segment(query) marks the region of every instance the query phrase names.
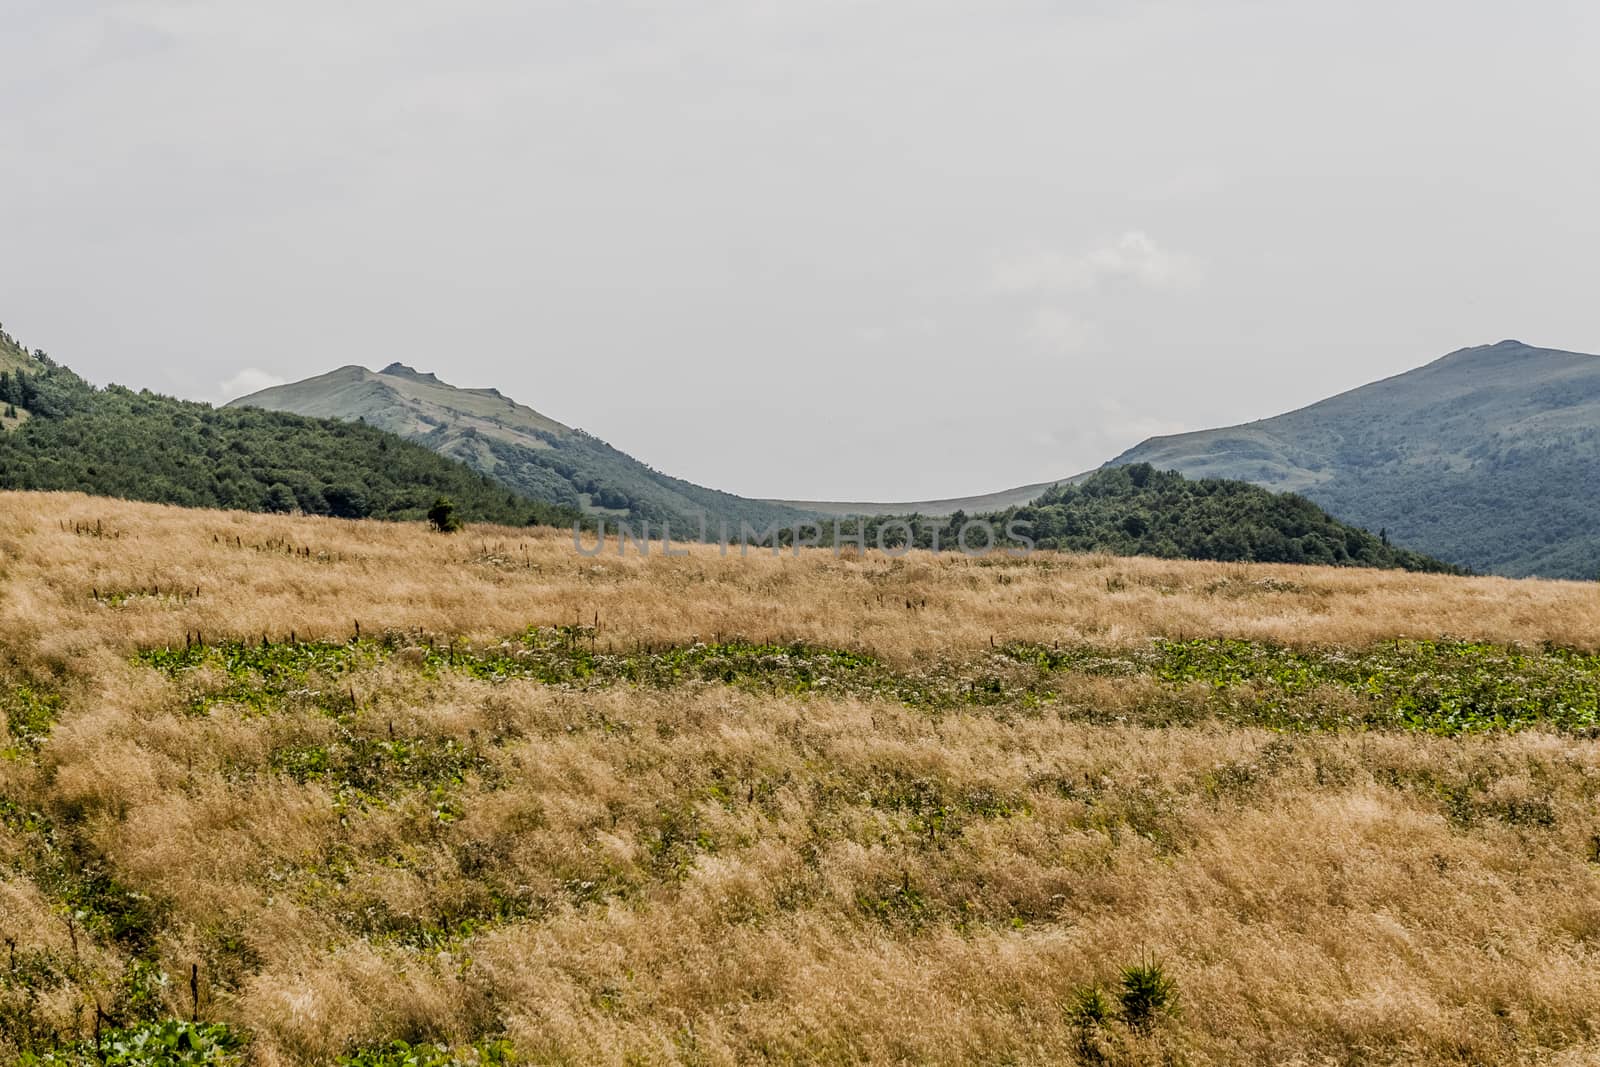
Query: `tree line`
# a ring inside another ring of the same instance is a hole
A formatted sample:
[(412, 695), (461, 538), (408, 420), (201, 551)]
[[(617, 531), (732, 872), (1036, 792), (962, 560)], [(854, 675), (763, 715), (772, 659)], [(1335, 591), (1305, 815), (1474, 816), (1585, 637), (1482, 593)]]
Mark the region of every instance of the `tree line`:
[(364, 424), (310, 418), (249, 408), (219, 408), (114, 385), (99, 389), (63, 366), (41, 361), (36, 370), (0, 374), (0, 403), (27, 409), (34, 417), (0, 435), (0, 489), (66, 490), (174, 505), (268, 512), (294, 511), (339, 517), (421, 520), (442, 496), (451, 500), (460, 519), (514, 525), (567, 525), (579, 518), (578, 511), (528, 499), (456, 462)]
[[(1466, 573), (1460, 568), (1390, 543), (1387, 536), (1343, 523), (1304, 497), (1291, 493), (1276, 493), (1245, 482), (1219, 479), (1188, 479), (1174, 471), (1158, 471), (1148, 463), (1102, 469), (1080, 483), (1055, 486), (1027, 505), (972, 516), (960, 511), (946, 517), (882, 516), (864, 519), (866, 543), (953, 549), (963, 528), (980, 518), (996, 532), (995, 549), (1023, 546), (1020, 538), (1006, 535), (1013, 529), (1026, 536), (1036, 548), (1182, 559), (1374, 567), (1438, 573)], [(843, 527), (854, 535), (856, 526)]]

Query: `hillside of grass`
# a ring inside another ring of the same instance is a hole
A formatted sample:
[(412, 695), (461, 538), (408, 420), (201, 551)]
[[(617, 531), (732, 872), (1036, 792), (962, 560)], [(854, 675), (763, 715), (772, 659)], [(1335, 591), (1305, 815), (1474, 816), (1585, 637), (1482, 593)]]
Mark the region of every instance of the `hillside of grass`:
[[(1215, 479), (1190, 480), (1174, 471), (1159, 471), (1145, 463), (1106, 469), (1080, 480), (1051, 487), (1031, 503), (995, 512), (929, 518), (919, 515), (871, 518), (865, 525), (869, 545), (904, 543), (907, 527), (914, 533), (909, 542), (920, 548), (958, 549), (963, 524), (982, 519), (996, 532), (996, 549), (1016, 551), (1025, 547), (1024, 537), (1040, 549), (1234, 562), (1305, 563), (1459, 574), (1459, 568), (1391, 543), (1383, 530), (1375, 533), (1339, 522), (1317, 505), (1294, 493), (1275, 493), (1244, 482)], [(967, 546), (983, 548), (985, 536), (968, 530)]]
[(44, 364), (0, 326), (0, 435), (13, 430), (32, 417), (28, 405), (30, 398), (28, 384), (30, 375), (36, 375), (44, 369)]
[(1415, 370), (1355, 389), (1293, 412), (1239, 426), (1152, 438), (1111, 461), (1111, 465), (1146, 463), (1198, 477), (1240, 479), (1274, 489), (1299, 492), (1346, 521), (1372, 529), (1387, 528), (1395, 541), (1482, 573), (1592, 579), (1600, 572), (1600, 489), (1592, 474), (1600, 459), (1600, 357), (1531, 346), (1511, 340), (1454, 352)]
[(773, 522), (792, 523), (808, 513), (781, 503), (754, 500), (700, 486), (655, 470), (591, 434), (564, 425), (490, 388), (470, 389), (457, 387), (397, 362), (376, 373), (354, 365), (301, 381), (270, 388), (231, 402), (229, 408), (256, 408), (367, 423), (387, 430), (465, 464), (523, 495), (558, 506), (660, 529), (668, 524), (677, 538), (698, 537), (703, 521), (710, 532), (724, 522), (737, 531), (742, 521), (761, 528)]
[(1600, 931), (1592, 769), (1600, 760), (1600, 606), (1589, 585), (1342, 568), (1046, 553), (1024, 559), (849, 552), (581, 556), (562, 531), (479, 527), (471, 537), (439, 538), (414, 525), (164, 507), (70, 494), (0, 493), (6, 593), (0, 611), (0, 1062), (391, 1067), (620, 1062), (901, 1064), (1584, 1063), (1600, 1057), (1593, 944)]
[(117, 386), (98, 388), (42, 354), (27, 355), (14, 342), (0, 350), (0, 419), (0, 488), (72, 491), (191, 507), (211, 507), (258, 511), (299, 511), (312, 515), (420, 520), (438, 497), (449, 497), (463, 519), (521, 525), (532, 522), (569, 525), (578, 512), (529, 499), (461, 465), (375, 427), (248, 409), (223, 409)]

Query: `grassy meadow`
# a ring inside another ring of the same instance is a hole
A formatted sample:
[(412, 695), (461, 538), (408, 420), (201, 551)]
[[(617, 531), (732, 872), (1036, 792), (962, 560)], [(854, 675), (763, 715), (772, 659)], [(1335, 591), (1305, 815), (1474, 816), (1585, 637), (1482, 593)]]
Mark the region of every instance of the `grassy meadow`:
[(1585, 1064), (1600, 1060), (1600, 598), (1594, 584), (1044, 553), (1030, 559), (691, 551), (682, 558), (576, 554), (570, 533), (477, 527), (444, 536), (414, 525), (172, 509), (64, 494), (0, 493), (0, 1063), (444, 1066), (454, 1064)]

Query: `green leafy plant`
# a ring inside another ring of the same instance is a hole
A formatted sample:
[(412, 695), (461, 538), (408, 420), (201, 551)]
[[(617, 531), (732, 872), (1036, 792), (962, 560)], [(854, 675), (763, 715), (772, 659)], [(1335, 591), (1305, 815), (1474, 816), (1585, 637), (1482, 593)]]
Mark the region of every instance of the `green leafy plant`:
[(81, 1042), (67, 1049), (48, 1052), (42, 1055), (24, 1054), (20, 1067), (88, 1067), (93, 1064), (108, 1067), (230, 1067), (241, 1062), (238, 1054), (243, 1045), (243, 1040), (224, 1024), (198, 1023), (170, 1019), (134, 1028), (115, 1030), (102, 1034), (98, 1041)]

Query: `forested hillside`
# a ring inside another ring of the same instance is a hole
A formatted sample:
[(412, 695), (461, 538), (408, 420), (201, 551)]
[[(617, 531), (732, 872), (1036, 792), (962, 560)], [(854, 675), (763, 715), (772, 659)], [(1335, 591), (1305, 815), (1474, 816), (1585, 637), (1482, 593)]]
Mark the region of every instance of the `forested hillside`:
[(0, 351), (0, 488), (73, 491), (182, 506), (304, 513), (350, 518), (420, 519), (439, 496), (451, 498), (461, 519), (517, 525), (572, 522), (577, 512), (526, 499), (457, 463), (373, 427), (250, 409), (223, 409), (116, 386), (99, 389), (41, 353), (30, 355), (7, 336)]
[(251, 407), (353, 421), (360, 419), (457, 460), (534, 499), (634, 523), (667, 524), (680, 536), (697, 536), (703, 518), (710, 531), (720, 523), (791, 523), (809, 513), (777, 502), (754, 500), (707, 488), (663, 473), (581, 430), (569, 427), (490, 388), (460, 388), (396, 362), (377, 372), (350, 365), (307, 380), (270, 388), (231, 402), (230, 408)]
[(1195, 477), (1234, 478), (1301, 493), (1345, 520), (1374, 529), (1386, 527), (1397, 541), (1478, 571), (1511, 575), (1594, 579), (1600, 570), (1600, 384), (1600, 357), (1507, 342), (1456, 351), (1421, 368), (1347, 392), (1294, 412), (1240, 426), (1153, 438), (1111, 461), (1111, 465), (1146, 462)]
[[(878, 518), (867, 521), (870, 545), (888, 522), (898, 524), (884, 534), (891, 541), (911, 525), (917, 547), (931, 547), (936, 534), (942, 547), (955, 550), (962, 524), (974, 519), (985, 519), (1002, 537), (1014, 523), (1042, 549), (1224, 561), (1322, 564), (1457, 573), (1457, 567), (1389, 543), (1387, 537), (1339, 522), (1306, 498), (1290, 493), (1275, 493), (1244, 482), (1215, 479), (1190, 480), (1175, 472), (1159, 472), (1146, 463), (1103, 470), (1081, 482), (1056, 486), (1027, 506), (974, 516)], [(969, 534), (968, 545), (983, 547), (982, 534)], [(1002, 544), (1014, 547), (1021, 542), (1005, 538)]]

